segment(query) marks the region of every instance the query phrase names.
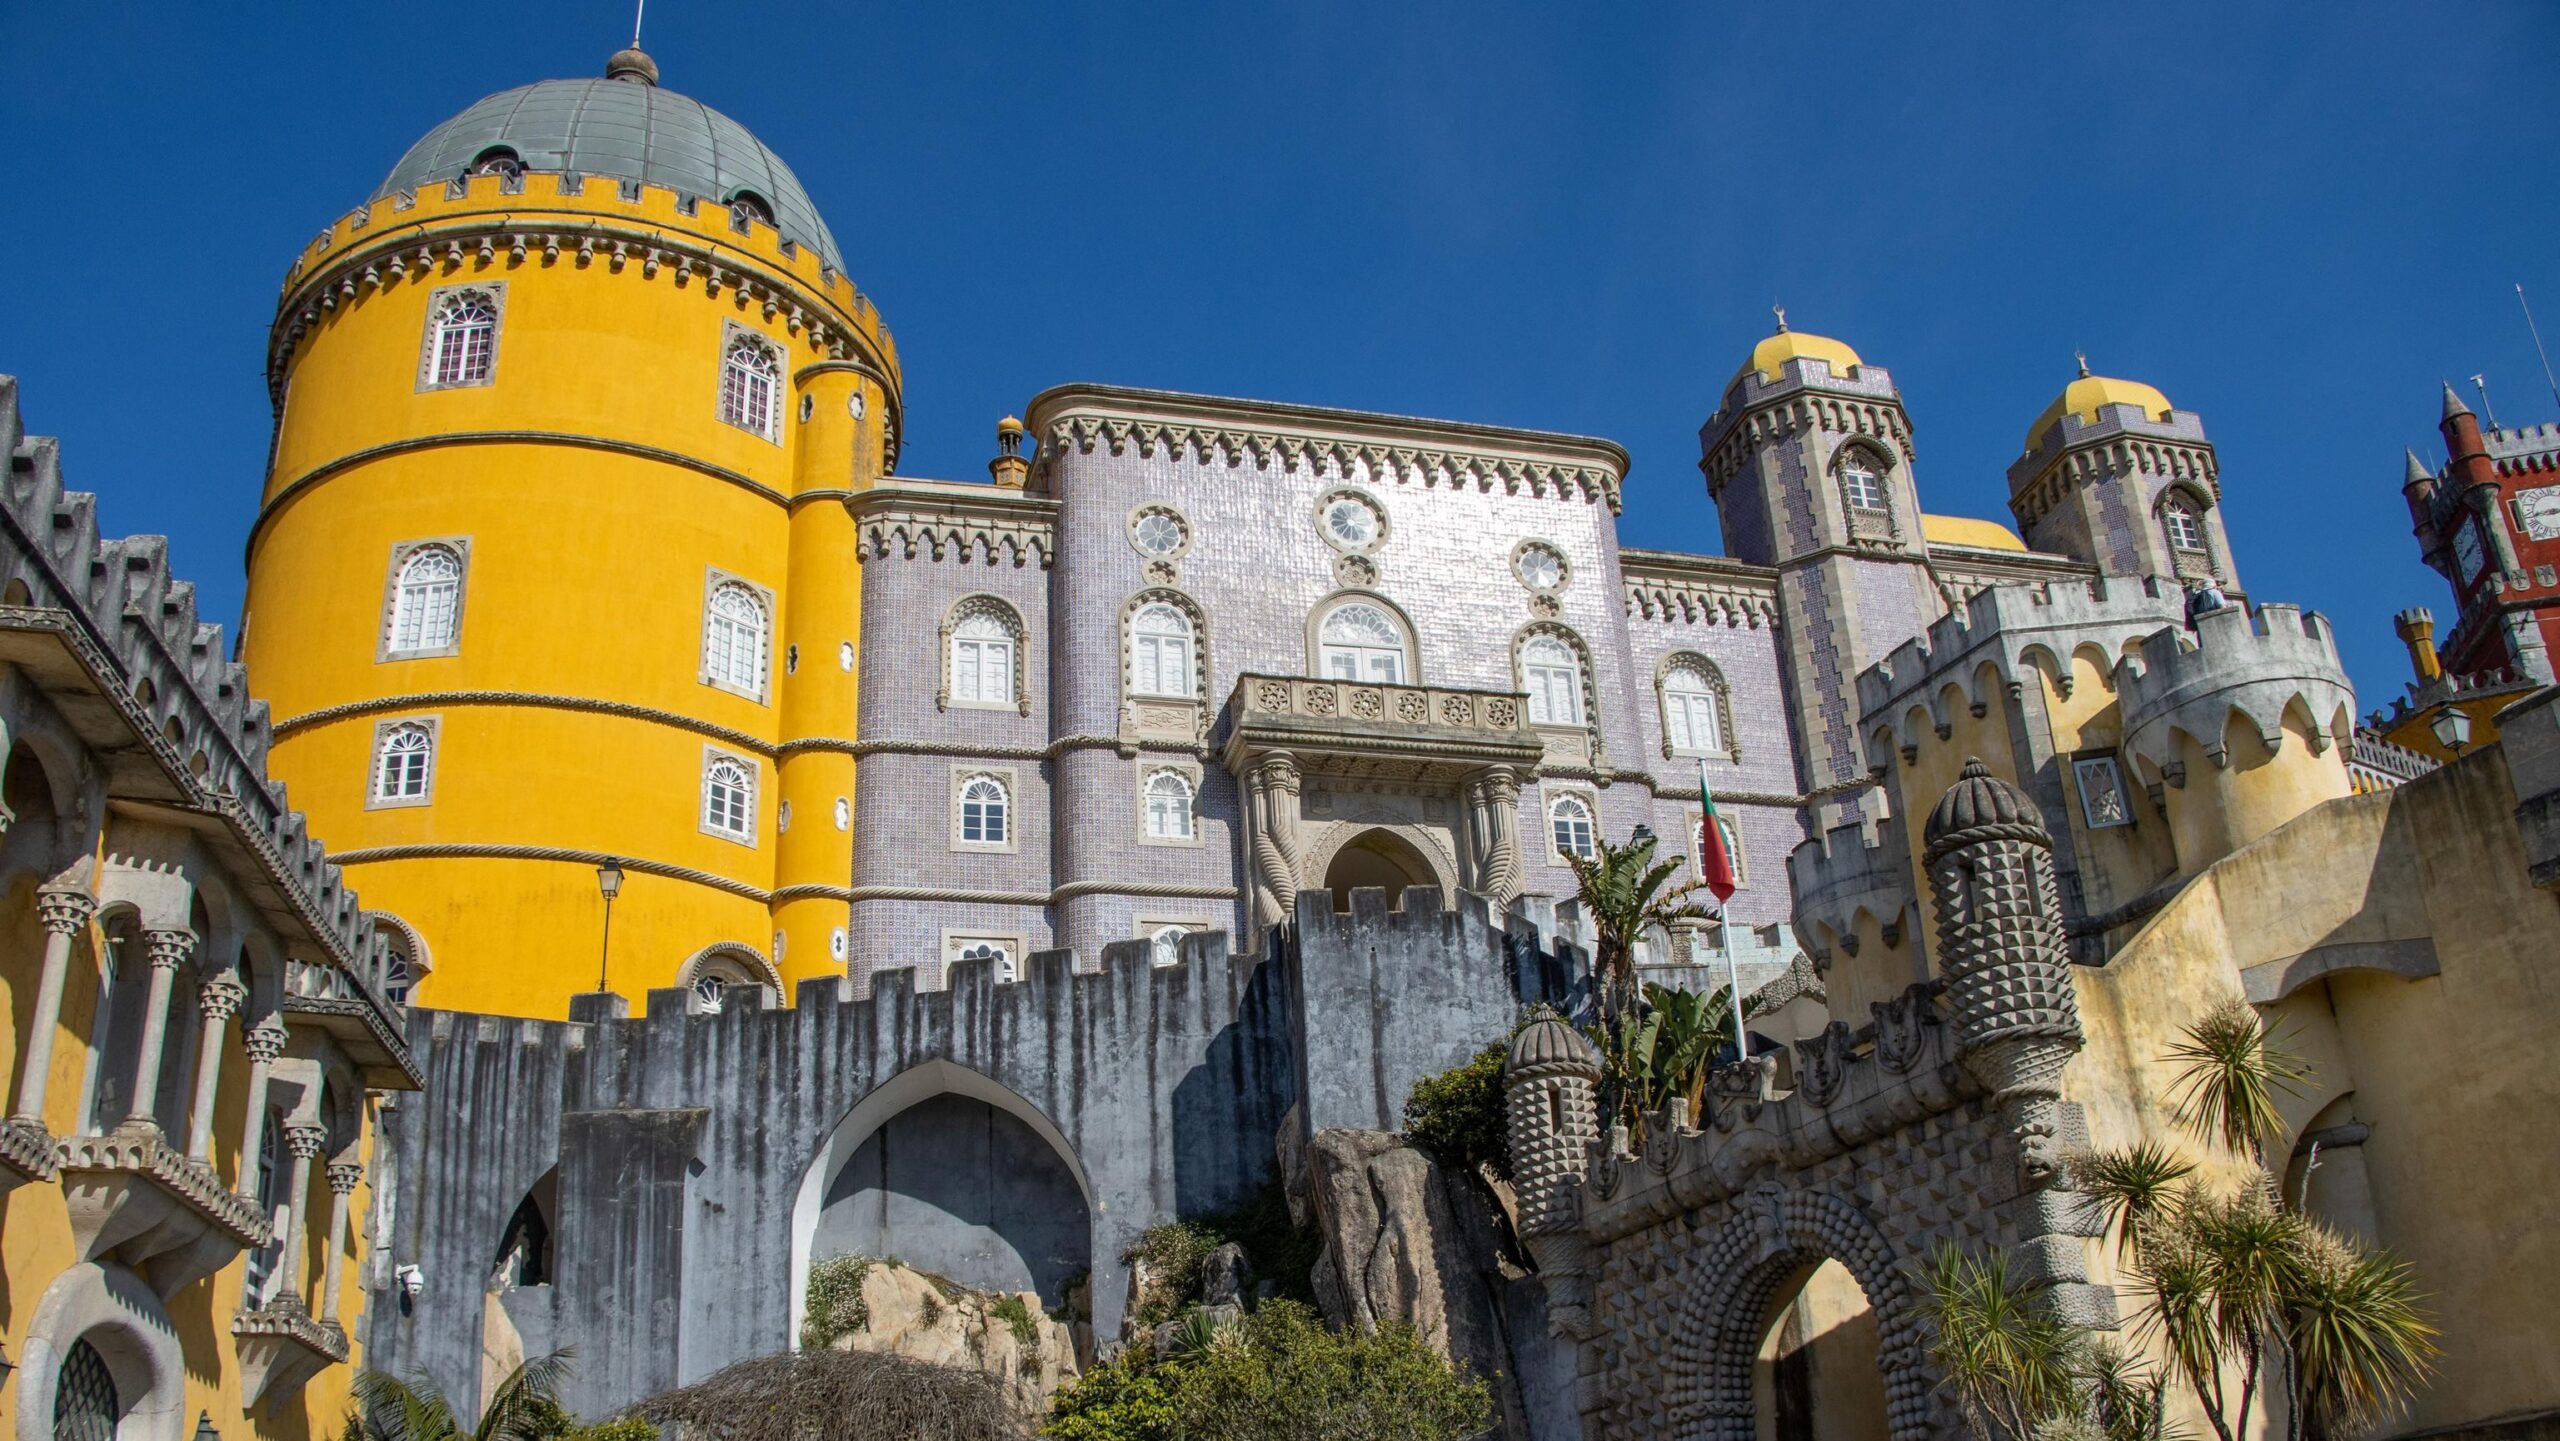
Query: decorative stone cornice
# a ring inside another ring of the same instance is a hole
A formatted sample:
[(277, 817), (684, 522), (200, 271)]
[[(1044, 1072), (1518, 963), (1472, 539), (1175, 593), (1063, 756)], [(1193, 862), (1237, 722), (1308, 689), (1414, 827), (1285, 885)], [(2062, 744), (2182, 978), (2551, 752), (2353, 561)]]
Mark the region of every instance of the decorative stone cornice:
[(264, 1308), (234, 1315), (232, 1326), (245, 1408), (270, 1407), (299, 1391), (314, 1376), (330, 1365), (345, 1364), (351, 1354), (347, 1333), (335, 1322), (314, 1319), (299, 1296), (286, 1295), (275, 1298)]
[(58, 1144), (56, 1161), (68, 1184), (92, 1193), (103, 1189), (96, 1183), (121, 1179), (143, 1183), (181, 1205), (244, 1248), (263, 1246), (273, 1238), (266, 1222), (253, 1202), (222, 1188), (208, 1164), (192, 1161), (167, 1143), (156, 1124), (127, 1122), (106, 1134), (65, 1138)]
[(349, 1340), (341, 1327), (314, 1319), (298, 1298), (287, 1297), (258, 1310), (235, 1314), (231, 1330), (236, 1337), (285, 1339), (341, 1364), (349, 1358)]
[(1689, 556), (1665, 552), (1627, 550), (1620, 553), (1628, 615), (1650, 621), (1754, 627), (1776, 624), (1778, 613), (1776, 571), (1718, 557)]
[(1007, 563), (1017, 568), (1031, 562), (1046, 570), (1053, 560), (1057, 502), (1049, 497), (989, 486), (912, 481), (883, 484), (855, 493), (848, 503), (859, 530), (863, 559), (915, 559), (921, 553), (936, 561)]
[[(56, 1173), (58, 1157), (56, 1141), (41, 1123), (22, 1117), (0, 1118), (0, 1163), (27, 1179), (41, 1182), (51, 1180)], [(0, 1185), (0, 1192), (9, 1188)]]
[(1759, 447), (1808, 431), (1865, 438), (1887, 448), (1894, 459), (1917, 460), (1908, 419), (1889, 375), (1878, 367), (1861, 366), (1854, 376), (1829, 375), (1826, 364), (1819, 380), (1805, 360), (1788, 360), (1778, 381), (1765, 381), (1748, 367), (1728, 392), (1725, 403), (1701, 429), (1701, 469), (1713, 498), (1744, 466)]
[(1077, 385), (1052, 389), (1033, 399), (1030, 426), (1043, 439), (1031, 483), (1045, 488), (1060, 455), (1102, 449), (1193, 458), (1200, 464), (1367, 477), (1374, 482), (1601, 501), (1617, 513), (1629, 458), (1614, 442), (1586, 437), (1370, 413), (1115, 387)]

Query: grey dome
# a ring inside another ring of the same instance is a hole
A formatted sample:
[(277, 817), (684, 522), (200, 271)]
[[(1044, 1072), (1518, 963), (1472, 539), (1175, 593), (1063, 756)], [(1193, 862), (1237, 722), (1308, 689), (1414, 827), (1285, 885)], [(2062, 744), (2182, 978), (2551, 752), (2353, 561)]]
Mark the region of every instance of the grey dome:
[(1514, 1039), (1506, 1060), (1505, 1075), (1515, 1075), (1554, 1068), (1592, 1077), (1599, 1075), (1598, 1057), (1589, 1042), (1551, 1008), (1541, 1004)]
[(1992, 774), (1978, 757), (1968, 757), (1957, 782), (1941, 796), (1928, 818), (1924, 832), (1925, 854), (1930, 863), (1949, 849), (1979, 839), (2019, 839), (2050, 846), (2050, 838), (2032, 798), (2016, 786)]
[(724, 206), (743, 189), (766, 202), (783, 237), (815, 250), (825, 263), (841, 272), (842, 258), (818, 211), (789, 167), (741, 124), (697, 101), (638, 79), (549, 80), (488, 96), (427, 133), (399, 161), (372, 198), (453, 181), (494, 145), (508, 147), (528, 171), (571, 171), (657, 185)]

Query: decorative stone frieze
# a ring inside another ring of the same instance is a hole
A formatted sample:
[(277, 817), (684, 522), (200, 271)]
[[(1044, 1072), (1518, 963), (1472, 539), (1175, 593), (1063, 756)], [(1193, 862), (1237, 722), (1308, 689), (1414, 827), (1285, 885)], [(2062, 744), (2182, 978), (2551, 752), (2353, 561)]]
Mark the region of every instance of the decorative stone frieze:
[(266, 1244), (273, 1236), (254, 1203), (224, 1189), (207, 1163), (191, 1161), (166, 1141), (157, 1125), (145, 1119), (127, 1123), (106, 1135), (68, 1138), (59, 1144), (58, 1161), (75, 1245), (82, 1261), (111, 1261), (143, 1271), (162, 1297), (222, 1267), (244, 1250)]

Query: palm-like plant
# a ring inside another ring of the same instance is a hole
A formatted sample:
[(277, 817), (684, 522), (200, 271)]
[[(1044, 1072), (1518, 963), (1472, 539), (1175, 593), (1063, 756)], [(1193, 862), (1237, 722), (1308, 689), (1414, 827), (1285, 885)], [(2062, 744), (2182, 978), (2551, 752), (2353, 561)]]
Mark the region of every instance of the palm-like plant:
[(1989, 1441), (2031, 1441), (2057, 1421), (2084, 1419), (2086, 1408), (2078, 1383), (2079, 1336), (2041, 1304), (2042, 1285), (2011, 1279), (2005, 1253), (1995, 1250), (1973, 1256), (1944, 1243), (1921, 1264), (1922, 1308), (1932, 1332), (1929, 1350), (1972, 1433)]
[(2281, 1098), (2297, 1095), (2309, 1069), (2267, 1035), (2254, 1008), (2236, 998), (2219, 1005), (2184, 1030), (2182, 1040), (2168, 1051), (2169, 1059), (2185, 1063), (2169, 1091), (2173, 1117), (2193, 1134), (2245, 1156), (2264, 1167), (2266, 1143), (2282, 1136)]
[(1623, 847), (1598, 839), (1593, 860), (1567, 854), (1576, 879), (1577, 898), (1594, 927), (1595, 965), (1601, 977), (1601, 1018), (1604, 1029), (1615, 1030), (1620, 1018), (1633, 1009), (1636, 993), (1633, 959), (1637, 943), (1648, 930), (1667, 930), (1678, 922), (1706, 918), (1710, 913), (1688, 898), (1704, 887), (1702, 879), (1679, 884), (1672, 879), (1684, 868), (1685, 860), (1655, 861), (1658, 839), (1642, 830)]
[(2438, 1332), (2420, 1306), (2409, 1266), (2387, 1253), (2362, 1249), (2326, 1228), (2310, 1224), (2294, 1292), (2287, 1298), (2294, 1371), (2294, 1415), (2298, 1433), (2318, 1441), (2373, 1424), (2414, 1395), (2431, 1371)]
[(2157, 1144), (2146, 1141), (2125, 1150), (2083, 1154), (2072, 1164), (2072, 1189), (2103, 1211), (2108, 1225), (2117, 1231), (2119, 1260), (2130, 1260), (2140, 1253), (2149, 1230), (2173, 1208), (2180, 1185), (2194, 1172), (2194, 1165)]
[(522, 1441), (546, 1441), (571, 1428), (573, 1422), (558, 1400), (560, 1388), (570, 1373), (574, 1348), (563, 1349), (523, 1362), (498, 1383), (476, 1425), (465, 1431), (451, 1402), (423, 1371), (413, 1371), (406, 1381), (378, 1371), (364, 1371), (353, 1382), (356, 1427), (365, 1441)]

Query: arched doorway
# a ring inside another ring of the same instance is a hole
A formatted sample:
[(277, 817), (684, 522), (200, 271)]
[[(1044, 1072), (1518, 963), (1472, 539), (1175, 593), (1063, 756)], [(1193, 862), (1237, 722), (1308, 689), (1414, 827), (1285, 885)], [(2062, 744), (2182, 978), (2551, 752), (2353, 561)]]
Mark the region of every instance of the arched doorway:
[(1389, 908), (1400, 907), (1403, 891), (1409, 886), (1436, 886), (1436, 875), (1426, 859), (1408, 842), (1386, 829), (1369, 829), (1350, 839), (1336, 852), (1327, 869), (1325, 884), (1337, 912), (1349, 911), (1351, 889), (1374, 887), (1385, 889)]
[(1889, 1427), (1876, 1314), (1855, 1278), (1836, 1260), (1825, 1259), (1805, 1272), (1800, 1283), (1781, 1286), (1752, 1370), (1756, 1441), (1888, 1441)]
[(1069, 1288), (1092, 1270), (1091, 1212), (1086, 1178), (1056, 1125), (1023, 1098), (983, 1074), (941, 1060), (902, 1071), (864, 1098), (838, 1127), (805, 1175), (795, 1213), (793, 1260), (793, 1334), (798, 1336), (810, 1264), (843, 1254), (891, 1258), (978, 1290), (1035, 1292), (1051, 1311), (1069, 1303)]

